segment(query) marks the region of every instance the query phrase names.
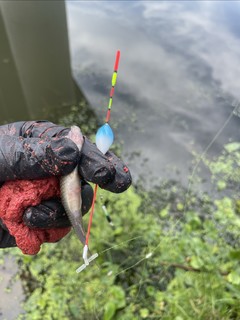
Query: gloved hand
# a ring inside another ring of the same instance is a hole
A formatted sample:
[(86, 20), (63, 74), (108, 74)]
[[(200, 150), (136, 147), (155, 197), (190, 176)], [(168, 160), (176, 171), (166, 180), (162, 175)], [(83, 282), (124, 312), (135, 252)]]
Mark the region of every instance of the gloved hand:
[[(83, 214), (87, 213), (91, 206), (93, 194), (92, 188), (86, 181), (92, 182), (98, 184), (101, 188), (116, 193), (124, 192), (131, 185), (131, 176), (129, 171), (122, 161), (115, 156), (112, 152), (108, 152), (104, 156), (85, 136), (83, 146), (80, 153), (73, 141), (66, 137), (70, 129), (65, 127), (59, 126), (47, 121), (28, 121), (26, 122), (18, 122), (6, 125), (0, 126), (0, 185), (9, 180), (24, 179), (30, 180), (43, 178), (53, 176), (61, 176), (70, 173), (77, 164), (82, 182), (82, 210)], [(43, 202), (37, 206), (28, 208), (25, 212), (23, 218), (25, 224), (32, 228), (48, 228), (65, 227), (71, 226), (60, 200), (61, 199), (52, 199)], [(0, 248), (15, 246), (15, 239), (8, 232), (6, 228), (0, 220)]]

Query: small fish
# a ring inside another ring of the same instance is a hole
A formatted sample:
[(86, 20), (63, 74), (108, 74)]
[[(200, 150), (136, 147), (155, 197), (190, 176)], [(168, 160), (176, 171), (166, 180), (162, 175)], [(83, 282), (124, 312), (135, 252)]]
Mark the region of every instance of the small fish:
[[(81, 184), (79, 174), (76, 166), (75, 169), (69, 174), (60, 178), (61, 199), (69, 219), (79, 239), (83, 245), (85, 245), (86, 239), (85, 233), (83, 227), (82, 215), (81, 208), (82, 204), (81, 191)], [(67, 138), (71, 139), (78, 147), (80, 152), (84, 141), (80, 129), (76, 126), (72, 126), (67, 136)]]

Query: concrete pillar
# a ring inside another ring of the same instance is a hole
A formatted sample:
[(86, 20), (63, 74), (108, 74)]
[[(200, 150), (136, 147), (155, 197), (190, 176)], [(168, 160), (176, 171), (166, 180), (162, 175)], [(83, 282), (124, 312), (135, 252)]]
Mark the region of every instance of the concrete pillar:
[[(17, 71), (16, 73), (19, 80), (28, 112), (31, 118), (47, 117), (48, 112), (53, 112), (54, 108), (64, 105), (70, 105), (76, 102), (73, 82), (71, 72), (68, 39), (65, 5), (64, 1), (0, 1), (0, 7), (2, 12), (3, 22), (12, 55)], [(7, 102), (8, 108), (12, 106)], [(16, 110), (15, 103), (13, 108)]]
[(13, 55), (12, 54), (5, 27), (2, 16), (1, 7), (0, 8), (0, 122), (17, 120), (21, 120), (23, 116), (29, 117), (27, 107), (22, 88), (18, 72)]

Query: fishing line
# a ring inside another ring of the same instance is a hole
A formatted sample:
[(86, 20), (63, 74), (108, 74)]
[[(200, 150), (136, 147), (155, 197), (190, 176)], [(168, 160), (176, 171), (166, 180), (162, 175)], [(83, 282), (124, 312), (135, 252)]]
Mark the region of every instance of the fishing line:
[[(211, 147), (216, 140), (226, 127), (232, 118), (235, 113), (236, 115), (237, 108), (240, 106), (235, 106), (235, 107), (228, 117), (207, 146), (202, 153), (192, 171), (191, 175), (189, 179), (188, 187), (185, 199), (184, 207), (184, 211), (182, 212), (186, 213), (188, 197), (189, 197), (191, 186), (192, 180), (200, 163), (204, 158)], [(148, 259), (153, 256), (154, 252), (160, 247), (161, 243), (160, 241), (150, 252), (133, 264), (113, 275), (116, 276), (125, 272), (133, 268), (138, 265), (142, 262), (147, 260)], [(132, 238), (119, 244), (113, 246), (101, 252), (100, 254), (102, 254), (107, 251), (119, 246), (130, 241), (143, 237), (144, 236), (140, 236), (138, 237)], [(172, 232), (181, 220), (181, 218), (179, 218), (173, 225), (169, 233)]]
[(223, 131), (233, 116), (235, 111), (237, 110), (238, 106), (236, 106), (230, 114), (222, 126), (217, 132), (211, 141), (202, 153), (192, 171), (192, 173), (188, 181), (188, 187), (185, 199), (184, 208), (184, 215), (186, 212), (187, 203), (193, 178), (198, 167), (200, 163), (204, 158), (207, 153), (213, 144), (219, 136)]

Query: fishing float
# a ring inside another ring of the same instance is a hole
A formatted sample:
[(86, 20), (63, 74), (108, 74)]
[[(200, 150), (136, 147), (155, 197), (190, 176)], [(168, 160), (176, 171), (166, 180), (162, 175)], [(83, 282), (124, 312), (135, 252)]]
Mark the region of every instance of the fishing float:
[[(103, 125), (97, 130), (96, 137), (96, 145), (99, 150), (105, 155), (113, 143), (114, 139), (114, 134), (112, 129), (109, 124), (111, 113), (112, 104), (115, 87), (117, 79), (119, 62), (120, 58), (120, 50), (117, 50), (116, 55), (113, 73), (112, 76), (111, 87), (109, 97), (109, 102), (104, 125)], [(85, 269), (89, 264), (92, 261), (99, 255), (96, 253), (92, 255), (92, 256), (88, 258), (89, 242), (91, 228), (95, 205), (97, 195), (98, 185), (96, 184), (94, 188), (94, 192), (92, 204), (89, 218), (88, 227), (85, 244), (83, 250), (83, 256), (84, 264), (75, 271), (78, 273)], [(104, 211), (105, 215), (108, 216), (105, 206), (102, 206)]]

